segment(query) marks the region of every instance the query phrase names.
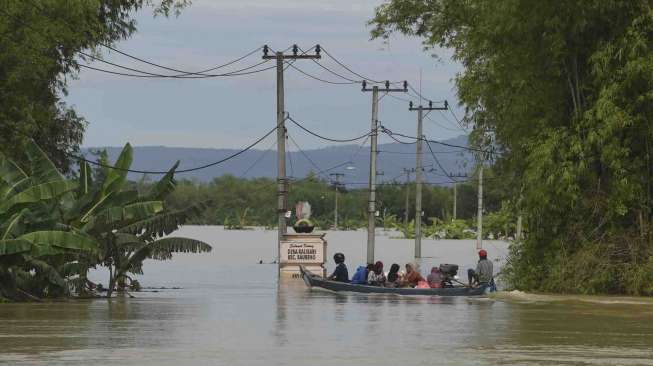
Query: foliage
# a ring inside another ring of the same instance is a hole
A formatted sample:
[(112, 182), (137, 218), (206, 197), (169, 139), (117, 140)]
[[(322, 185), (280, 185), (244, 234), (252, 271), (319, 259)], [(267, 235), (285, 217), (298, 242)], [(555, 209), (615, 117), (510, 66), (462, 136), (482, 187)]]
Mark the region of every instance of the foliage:
[(0, 207), (0, 290), (2, 297), (19, 298), (18, 293), (28, 293), (39, 297), (67, 295), (70, 283), (81, 294), (85, 293), (88, 283), (86, 276), (89, 269), (99, 265), (108, 267), (110, 274), (107, 296), (111, 296), (114, 288), (123, 289), (130, 274), (142, 274), (143, 261), (147, 259), (165, 260), (171, 258), (174, 252), (207, 252), (212, 249), (208, 244), (192, 239), (167, 236), (203, 207), (193, 207), (177, 210), (167, 210), (162, 200), (172, 193), (175, 185), (174, 172), (176, 165), (160, 180), (143, 193), (133, 190), (126, 180), (126, 171), (132, 163), (132, 148), (128, 143), (114, 165), (118, 169), (102, 168), (94, 173), (86, 162), (81, 163), (78, 178), (66, 179), (34, 142), (27, 144), (29, 164), (23, 166), (0, 155), (0, 191), (4, 192)]
[[(189, 223), (205, 225), (223, 225), (228, 228), (237, 229), (248, 226), (261, 226), (269, 228), (276, 226), (276, 185), (274, 179), (264, 178), (246, 179), (225, 175), (206, 183), (188, 180), (180, 181), (175, 190), (166, 200), (166, 205), (172, 209), (180, 208), (190, 203), (211, 202)], [(293, 207), (294, 203), (300, 201), (309, 201), (312, 208), (311, 220), (319, 229), (327, 229), (333, 226), (334, 220), (335, 191), (329, 183), (314, 176), (309, 177), (289, 184), (289, 207)], [(367, 226), (367, 189), (340, 189), (338, 205), (339, 229), (348, 230)], [(380, 215), (378, 225), (387, 228), (394, 228), (397, 221), (402, 221), (405, 208), (405, 185), (401, 184), (379, 185), (378, 194), (379, 200), (377, 208), (385, 215)], [(450, 218), (453, 204), (453, 188), (445, 186), (423, 186), (423, 206), (425, 217)], [(476, 213), (477, 190), (476, 182), (473, 178), (468, 182), (458, 184), (458, 218), (471, 219)], [(485, 198), (486, 206), (489, 211), (500, 208), (505, 196), (505, 190), (502, 185), (496, 185), (490, 180)], [(151, 184), (144, 180), (139, 183), (139, 190), (146, 191)], [(409, 210), (410, 219), (414, 219), (414, 206)], [(257, 208), (248, 210), (245, 217), (243, 208)]]
[(84, 50), (100, 57), (97, 47), (102, 43), (110, 44), (129, 37), (136, 31), (134, 12), (146, 6), (153, 7), (155, 14), (166, 16), (177, 12), (189, 4), (189, 0), (126, 0), (112, 1), (4, 0), (0, 9), (0, 92), (0, 151), (13, 160), (24, 164), (27, 158), (23, 152), (32, 137), (43, 149), (62, 172), (69, 173), (72, 162), (68, 154), (78, 151), (87, 122), (63, 101), (68, 78), (77, 76), (79, 61), (88, 59), (77, 52)]
[(653, 232), (651, 228), (653, 195), (651, 149), (653, 136), (653, 9), (649, 0), (617, 1), (584, 1), (484, 0), (463, 2), (455, 0), (392, 0), (378, 7), (373, 21), (373, 37), (387, 37), (395, 31), (423, 38), (426, 47), (446, 47), (453, 50), (453, 57), (465, 67), (456, 80), (459, 99), (466, 107), (465, 121), (476, 126), (473, 141), (479, 142), (483, 131), (487, 131), (501, 154), (493, 156), (494, 167), (514, 206), (522, 211), (528, 234), (524, 241), (514, 246), (505, 277), (519, 289), (597, 293), (650, 294), (651, 263)]

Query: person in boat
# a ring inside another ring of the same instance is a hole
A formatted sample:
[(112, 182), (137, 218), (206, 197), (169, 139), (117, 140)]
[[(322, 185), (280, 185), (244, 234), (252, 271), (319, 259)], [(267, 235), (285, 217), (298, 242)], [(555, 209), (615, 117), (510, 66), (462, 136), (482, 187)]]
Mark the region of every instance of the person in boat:
[(442, 286), (442, 275), (440, 269), (437, 267), (432, 267), (431, 272), (427, 277), (427, 281), (429, 285), (430, 288), (441, 288)]
[(336, 267), (334, 271), (327, 279), (340, 282), (349, 282), (348, 271), (346, 266), (344, 262), (345, 258), (344, 254), (340, 253), (335, 253), (333, 258), (335, 263), (336, 263)]
[(354, 284), (367, 284), (367, 280), (369, 269), (368, 271), (368, 267), (364, 266), (359, 266), (356, 271), (354, 275), (352, 276), (351, 283)]
[(383, 271), (383, 264), (381, 261), (377, 261), (374, 266), (372, 270), (368, 275), (368, 279), (367, 284), (373, 286), (384, 286), (386, 281), (385, 275)]
[(475, 285), (482, 286), (491, 286), (493, 283), (493, 263), (487, 259), (487, 250), (482, 249), (478, 252), (479, 260), (475, 269), (468, 269), (468, 279), (470, 287)]
[(399, 273), (400, 267), (398, 264), (395, 263), (391, 265), (390, 270), (387, 276), (385, 287), (397, 287), (400, 285), (401, 281), (401, 277)]
[(416, 270), (413, 264), (409, 263), (405, 265), (406, 273), (402, 281), (402, 286), (407, 287), (414, 287), (421, 281), (425, 281), (421, 274)]

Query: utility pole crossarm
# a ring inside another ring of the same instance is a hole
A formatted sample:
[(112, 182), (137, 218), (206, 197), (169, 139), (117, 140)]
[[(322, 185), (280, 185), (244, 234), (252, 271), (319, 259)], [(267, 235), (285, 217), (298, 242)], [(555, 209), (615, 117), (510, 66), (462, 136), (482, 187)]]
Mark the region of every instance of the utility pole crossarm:
[[(390, 83), (389, 81), (385, 81), (385, 88), (383, 88), (376, 86), (379, 92), (408, 92), (408, 86), (407, 81), (403, 81), (403, 88), (390, 88)], [(367, 87), (367, 82), (363, 80), (362, 84), (362, 88), (361, 90), (365, 92), (372, 91), (373, 91), (374, 87), (370, 88)]]
[(429, 104), (428, 107), (421, 106), (421, 105), (416, 107), (414, 106), (412, 100), (409, 104), (409, 111), (416, 111), (421, 110), (425, 111), (440, 110), (448, 110), (449, 108), (448, 101), (445, 100), (443, 106), (433, 106), (433, 102), (429, 100)]
[[(315, 55), (299, 54), (299, 49), (297, 45), (293, 45), (293, 54), (282, 54), (284, 59), (290, 59), (294, 60), (301, 59), (322, 59), (320, 54), (321, 50), (320, 44), (315, 46)], [(266, 44), (263, 48), (263, 54), (262, 59), (277, 59), (278, 57), (277, 53), (273, 54), (268, 54), (270, 51), (269, 47)]]

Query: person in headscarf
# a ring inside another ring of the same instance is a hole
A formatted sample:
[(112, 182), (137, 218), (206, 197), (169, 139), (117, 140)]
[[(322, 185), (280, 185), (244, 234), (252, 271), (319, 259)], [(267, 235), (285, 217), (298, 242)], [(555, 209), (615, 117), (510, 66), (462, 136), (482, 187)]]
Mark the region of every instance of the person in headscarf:
[(441, 288), (442, 286), (442, 277), (440, 269), (437, 267), (432, 267), (431, 272), (427, 277), (427, 281), (429, 285), (430, 288)]
[(415, 287), (420, 281), (424, 281), (424, 279), (420, 273), (416, 270), (414, 265), (409, 263), (405, 265), (406, 270), (406, 274), (402, 282), (402, 286), (407, 287)]
[(390, 270), (388, 274), (386, 283), (386, 287), (396, 287), (400, 284), (401, 278), (399, 274), (400, 266), (395, 263), (391, 265)]
[(368, 276), (368, 285), (377, 286), (384, 286), (386, 279), (385, 275), (383, 271), (383, 264), (381, 261), (377, 261)]

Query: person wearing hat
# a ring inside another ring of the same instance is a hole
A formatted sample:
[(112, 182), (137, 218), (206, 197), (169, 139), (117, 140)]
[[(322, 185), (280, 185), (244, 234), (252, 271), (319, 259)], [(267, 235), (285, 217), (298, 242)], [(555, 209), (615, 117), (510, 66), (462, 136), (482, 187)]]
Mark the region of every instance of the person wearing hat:
[(336, 267), (334, 271), (327, 279), (340, 282), (349, 282), (347, 266), (346, 268), (345, 262), (344, 264), (345, 258), (344, 254), (340, 253), (336, 253), (333, 258), (336, 264)]
[(482, 249), (478, 252), (479, 258), (476, 268), (476, 270), (470, 269), (468, 270), (468, 274), (469, 286), (477, 285), (490, 286), (493, 282), (493, 263), (487, 259), (487, 251)]

